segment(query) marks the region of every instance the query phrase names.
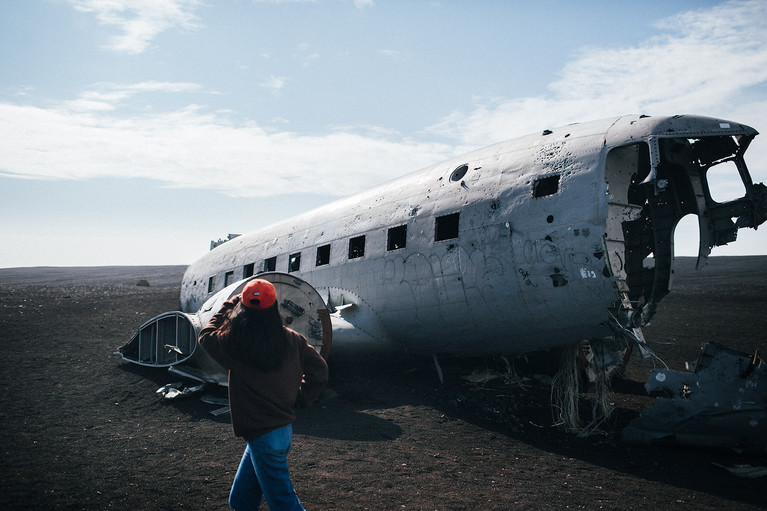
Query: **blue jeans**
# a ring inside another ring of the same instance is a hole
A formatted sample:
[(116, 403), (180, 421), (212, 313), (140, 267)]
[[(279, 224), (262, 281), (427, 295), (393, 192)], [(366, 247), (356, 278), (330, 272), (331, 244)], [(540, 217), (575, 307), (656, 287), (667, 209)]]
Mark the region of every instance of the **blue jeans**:
[(249, 441), (234, 479), (229, 498), (229, 504), (235, 511), (258, 510), (263, 495), (271, 511), (294, 510), (304, 510), (297, 496), (291, 481), (287, 465), (287, 457), (292, 445), (292, 425), (286, 425)]

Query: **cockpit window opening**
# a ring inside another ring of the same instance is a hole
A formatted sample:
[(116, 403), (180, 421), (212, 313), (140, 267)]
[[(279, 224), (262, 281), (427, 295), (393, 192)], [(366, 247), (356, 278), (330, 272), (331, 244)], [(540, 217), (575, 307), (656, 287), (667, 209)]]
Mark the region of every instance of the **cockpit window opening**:
[(317, 248), (316, 255), (316, 261), (315, 266), (321, 266), (329, 264), (330, 260), (330, 244), (326, 244)]
[(212, 293), (215, 289), (215, 276), (210, 276), (208, 282), (208, 293)]
[(224, 287), (226, 287), (230, 285), (233, 281), (234, 271), (227, 271), (225, 274), (225, 278)]
[(539, 178), (534, 181), (533, 188), (533, 198), (539, 198), (555, 194), (558, 190), (560, 177), (559, 173), (550, 176)]
[(460, 213), (454, 213), (442, 216), (435, 218), (435, 241), (442, 241), (444, 240), (458, 238), (459, 234), (459, 217)]
[(407, 225), (401, 225), (403, 226), (394, 227), (389, 229), (387, 235), (387, 251), (397, 250), (406, 247), (407, 230)]
[[(661, 159), (659, 169), (659, 178), (685, 182), (686, 178), (678, 177), (697, 172), (706, 177), (702, 181), (709, 199), (719, 204), (743, 197), (748, 186), (743, 180), (742, 175), (748, 172), (740, 165), (745, 165), (739, 155), (741, 149), (736, 138), (732, 136), (716, 136), (712, 137), (688, 138), (677, 137), (666, 138), (659, 141)], [(692, 192), (688, 192), (688, 202), (692, 201)], [(695, 209), (683, 208), (684, 213)]]
[(365, 253), (365, 236), (363, 235), (357, 237), (351, 238), (349, 242), (349, 251), (348, 255), (349, 259), (363, 257)]
[(276, 264), (277, 258), (276, 256), (274, 257), (268, 258), (264, 260), (264, 271), (267, 272), (276, 271)]
[(255, 267), (255, 263), (251, 263), (243, 266), (243, 279), (252, 276), (254, 273)]
[(723, 136), (719, 137), (706, 137), (697, 139), (693, 138), (687, 139), (687, 143), (691, 148), (691, 154), (694, 160), (702, 166), (706, 166), (735, 157), (739, 149), (738, 143), (736, 138), (731, 136)]
[(727, 159), (714, 164), (709, 167), (706, 172), (708, 188), (712, 200), (718, 203), (722, 203), (738, 199), (746, 194), (746, 189), (740, 175), (737, 163), (731, 159)]

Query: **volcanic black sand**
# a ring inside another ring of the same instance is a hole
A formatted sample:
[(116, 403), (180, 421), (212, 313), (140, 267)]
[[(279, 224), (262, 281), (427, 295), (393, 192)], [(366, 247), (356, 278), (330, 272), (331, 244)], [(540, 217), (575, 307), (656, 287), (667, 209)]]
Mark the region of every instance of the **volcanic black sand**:
[[(440, 385), (431, 359), (406, 356), (378, 356), (359, 361), (331, 354), (331, 383), (318, 404), (298, 416), (290, 464), (297, 491), (307, 509), (618, 509), (622, 510), (705, 509), (767, 509), (767, 478), (740, 478), (714, 464), (767, 466), (767, 455), (685, 448), (626, 445), (620, 442), (619, 429), (653, 402), (642, 390), (651, 362), (633, 356), (623, 380), (616, 382), (611, 397), (616, 409), (602, 432), (582, 439), (552, 427), (548, 386), (533, 380), (506, 386), (497, 380), (480, 387), (461, 378), (479, 368), (503, 368), (500, 359), (441, 360), (446, 382)], [(215, 417), (208, 412), (216, 408), (195, 398), (166, 402), (155, 397), (156, 388), (179, 379), (163, 370), (138, 367), (112, 355), (146, 319), (178, 307), (178, 287), (184, 267), (0, 268), (0, 328), (2, 338), (0, 415), (1, 419), (0, 509), (227, 509), (227, 493), (244, 445), (232, 435), (228, 414)], [(692, 259), (678, 259), (673, 293), (662, 301), (656, 321), (644, 331), (651, 346), (672, 369), (682, 370), (685, 362), (695, 360), (702, 342), (713, 341), (747, 352), (766, 348), (767, 257), (713, 258), (703, 272), (694, 272)]]

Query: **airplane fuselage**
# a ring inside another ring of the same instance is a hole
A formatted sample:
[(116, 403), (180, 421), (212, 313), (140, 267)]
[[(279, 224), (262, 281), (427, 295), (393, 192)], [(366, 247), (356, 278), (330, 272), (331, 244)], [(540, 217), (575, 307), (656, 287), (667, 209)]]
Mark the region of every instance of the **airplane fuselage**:
[[(764, 215), (763, 186), (752, 184), (741, 156), (756, 132), (747, 126), (716, 119), (688, 116), (653, 118), (628, 116), (563, 127), (497, 144), (411, 174), (375, 188), (223, 243), (191, 265), (182, 279), (181, 310), (195, 312), (213, 294), (236, 281), (264, 271), (290, 272), (313, 285), (323, 296), (333, 314), (334, 342), (391, 345), (421, 352), (463, 354), (518, 353), (564, 345), (611, 334), (605, 323), (610, 315), (651, 314), (657, 301), (669, 291), (673, 258), (673, 228), (685, 213), (701, 216), (701, 259), (713, 245), (726, 243), (733, 227), (713, 219)], [(707, 168), (725, 159), (735, 163), (747, 189), (746, 197), (730, 202), (726, 213), (716, 214), (724, 206), (711, 199), (706, 180)], [(624, 319), (624, 327), (639, 326), (636, 320)], [(703, 158), (699, 155), (708, 147), (715, 157)]]

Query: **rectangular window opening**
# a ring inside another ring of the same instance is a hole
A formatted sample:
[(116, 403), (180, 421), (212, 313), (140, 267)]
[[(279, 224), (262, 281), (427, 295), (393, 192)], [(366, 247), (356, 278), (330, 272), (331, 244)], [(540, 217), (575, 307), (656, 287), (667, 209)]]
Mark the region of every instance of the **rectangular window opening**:
[(225, 280), (224, 287), (226, 287), (230, 285), (234, 280), (233, 275), (234, 275), (234, 271), (229, 271), (225, 273)]
[(276, 256), (264, 260), (264, 271), (268, 272), (275, 271), (276, 271), (276, 260), (277, 260)]
[(316, 266), (320, 266), (329, 264), (330, 260), (330, 244), (324, 245), (317, 248), (316, 257)]
[(349, 239), (349, 259), (363, 257), (365, 252), (365, 235)]
[(215, 287), (215, 276), (211, 276), (210, 278), (209, 276), (208, 287), (208, 293), (212, 293), (214, 291)]
[(558, 190), (559, 184), (560, 174), (550, 176), (536, 179), (533, 185), (533, 198), (539, 198), (555, 194)]
[(459, 213), (453, 213), (445, 216), (437, 217), (435, 221), (435, 241), (442, 241), (444, 240), (458, 238), (459, 232)]
[(301, 252), (289, 255), (288, 272), (295, 272), (300, 270)]
[(249, 263), (251, 264), (244, 265), (243, 268), (243, 279), (252, 276), (254, 273), (255, 267), (255, 263)]
[(391, 251), (407, 247), (406, 246), (407, 230), (407, 225), (403, 225), (397, 227), (389, 228), (387, 236), (387, 251)]

